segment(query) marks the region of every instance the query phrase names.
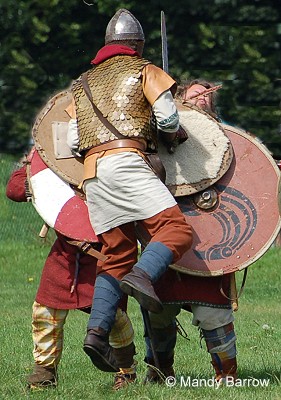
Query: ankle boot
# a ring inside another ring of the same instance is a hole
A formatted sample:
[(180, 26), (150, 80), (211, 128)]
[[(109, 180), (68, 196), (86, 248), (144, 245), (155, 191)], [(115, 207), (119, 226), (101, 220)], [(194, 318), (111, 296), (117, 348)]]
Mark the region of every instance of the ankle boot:
[(27, 378), (27, 380), (28, 388), (31, 389), (47, 387), (56, 387), (57, 383), (57, 372), (55, 367), (45, 367), (41, 365), (37, 364), (35, 364), (33, 372)]
[(156, 294), (152, 285), (152, 282), (148, 274), (141, 269), (136, 266), (134, 266), (130, 273), (129, 273), (122, 278), (120, 285), (120, 287), (124, 293), (135, 298), (142, 307), (151, 312), (155, 313), (159, 313), (163, 310), (163, 306), (160, 300)]
[(113, 354), (117, 364), (118, 368), (130, 368), (134, 363), (135, 347), (134, 343), (133, 342), (127, 346), (119, 348), (112, 348)]
[(116, 373), (114, 377), (114, 381), (113, 390), (116, 391), (126, 387), (130, 384), (134, 383), (136, 380), (136, 372), (135, 364), (134, 364), (129, 368), (121, 369)]
[(231, 359), (227, 359), (219, 362), (213, 357), (212, 358), (212, 364), (215, 370), (215, 378), (217, 382), (221, 382), (223, 383), (227, 377), (230, 377), (234, 379), (234, 382), (237, 378), (237, 362), (236, 357)]
[(113, 353), (113, 349), (109, 343), (109, 334), (101, 328), (97, 327), (98, 328), (89, 329), (85, 338), (84, 343), (83, 349), (87, 355), (91, 358), (92, 363), (99, 369), (106, 372), (115, 372), (119, 370), (116, 360)]
[(165, 379), (170, 376), (175, 377), (175, 374), (173, 366), (174, 362), (174, 358), (173, 356), (168, 358), (163, 358), (163, 353), (161, 356), (159, 353), (159, 359), (160, 369), (156, 368), (154, 364), (154, 360), (150, 359), (145, 359), (148, 365), (149, 363), (146, 375), (144, 381), (145, 385), (147, 383), (160, 383), (160, 384), (164, 383)]
[(150, 242), (143, 251), (138, 261), (134, 266), (130, 273), (129, 273), (122, 278), (120, 285), (121, 289), (127, 294), (135, 298), (143, 308), (153, 313), (159, 313), (163, 310), (163, 306), (160, 300), (154, 291), (153, 284), (158, 281), (167, 269), (173, 260), (173, 253), (167, 246), (160, 242)]
[(117, 391), (118, 390), (127, 386), (131, 383), (135, 382), (136, 378), (136, 363), (134, 359), (135, 351), (135, 346), (133, 342), (131, 344), (125, 347), (119, 348), (113, 348), (113, 353), (119, 367), (119, 371), (115, 374), (114, 381), (113, 390)]

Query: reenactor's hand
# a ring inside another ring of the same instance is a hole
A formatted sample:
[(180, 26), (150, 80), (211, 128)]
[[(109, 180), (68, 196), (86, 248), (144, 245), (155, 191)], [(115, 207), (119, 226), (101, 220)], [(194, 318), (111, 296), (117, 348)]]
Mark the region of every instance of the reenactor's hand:
[(167, 150), (169, 154), (173, 154), (174, 153), (177, 146), (183, 143), (188, 139), (188, 135), (187, 133), (181, 125), (176, 133), (168, 133), (160, 131), (160, 136), (163, 143), (167, 149)]
[(188, 134), (182, 126), (180, 124), (180, 126), (177, 132), (176, 133), (176, 139), (178, 142), (178, 144), (181, 144), (185, 142), (188, 138)]

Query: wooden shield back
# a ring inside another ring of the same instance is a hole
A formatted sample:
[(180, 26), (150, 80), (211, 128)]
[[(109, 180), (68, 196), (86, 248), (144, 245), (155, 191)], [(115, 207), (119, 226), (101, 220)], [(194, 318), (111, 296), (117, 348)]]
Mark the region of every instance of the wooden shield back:
[(70, 117), (65, 110), (71, 102), (72, 98), (70, 90), (66, 90), (57, 94), (48, 101), (45, 107), (41, 110), (36, 119), (32, 132), (36, 148), (40, 156), (48, 167), (65, 181), (76, 186), (78, 186), (82, 179), (83, 173), (83, 160), (72, 156), (66, 142), (67, 125), (70, 119)]

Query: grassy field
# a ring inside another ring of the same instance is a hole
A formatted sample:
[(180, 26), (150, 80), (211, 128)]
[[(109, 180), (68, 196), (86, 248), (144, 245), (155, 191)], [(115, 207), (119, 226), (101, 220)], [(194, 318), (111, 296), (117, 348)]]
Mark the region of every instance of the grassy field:
[[(175, 386), (170, 388), (164, 385), (143, 385), (142, 381), (145, 375), (143, 330), (140, 311), (134, 300), (129, 300), (129, 311), (136, 333), (135, 342), (137, 347), (138, 375), (137, 383), (132, 385), (127, 389), (116, 393), (112, 392), (113, 374), (100, 372), (92, 366), (89, 359), (83, 352), (82, 347), (88, 316), (78, 311), (70, 311), (65, 328), (65, 340), (63, 356), (59, 368), (59, 388), (33, 392), (27, 391), (25, 378), (31, 371), (33, 366), (31, 328), (31, 308), (37, 289), (43, 264), (52, 242), (52, 234), (45, 242), (37, 237), (42, 223), (30, 204), (16, 204), (5, 199), (5, 185), (11, 168), (2, 168), (0, 182), (1, 209), (0, 214), (1, 233), (0, 256), (0, 286), (1, 310), (0, 329), (1, 335), (0, 358), (0, 399), (18, 400), (23, 399), (56, 399), (67, 400), (102, 399), (106, 400), (117, 399), (142, 400), (157, 399), (163, 400), (196, 399), (215, 399), (220, 400), (231, 399), (281, 399), (281, 248), (271, 248), (255, 265), (250, 267), (245, 289), (239, 302), (239, 309), (235, 314), (235, 326), (237, 337), (239, 376), (245, 382), (239, 387), (225, 387), (217, 390), (213, 387), (205, 386), (197, 387), (188, 385), (189, 376), (193, 383), (198, 379), (210, 379), (213, 375), (209, 355), (206, 351), (204, 341), (201, 348), (198, 330), (191, 325), (191, 315), (185, 312), (181, 313), (179, 320), (187, 332), (190, 340), (184, 339), (179, 335), (175, 363), (177, 382)], [(261, 387), (261, 379), (268, 379), (268, 387)], [(237, 274), (238, 287), (241, 282), (243, 271)]]

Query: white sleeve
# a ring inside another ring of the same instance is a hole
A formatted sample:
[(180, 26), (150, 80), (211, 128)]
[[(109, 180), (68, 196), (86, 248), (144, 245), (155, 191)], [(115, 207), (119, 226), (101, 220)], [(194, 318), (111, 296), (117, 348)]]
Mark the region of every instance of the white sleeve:
[(68, 124), (67, 141), (67, 145), (69, 146), (71, 150), (77, 150), (79, 146), (79, 138), (78, 131), (77, 120), (75, 119), (70, 119), (69, 123)]
[(162, 131), (167, 132), (172, 132), (170, 133), (176, 132), (179, 128), (179, 117), (177, 109), (175, 105), (173, 97), (169, 89), (160, 95), (154, 103), (152, 107), (153, 112), (155, 116), (158, 128)]

